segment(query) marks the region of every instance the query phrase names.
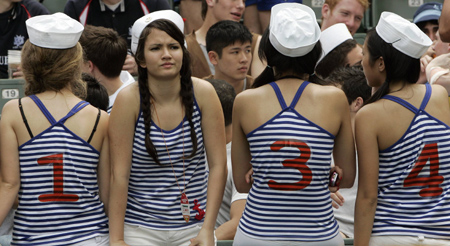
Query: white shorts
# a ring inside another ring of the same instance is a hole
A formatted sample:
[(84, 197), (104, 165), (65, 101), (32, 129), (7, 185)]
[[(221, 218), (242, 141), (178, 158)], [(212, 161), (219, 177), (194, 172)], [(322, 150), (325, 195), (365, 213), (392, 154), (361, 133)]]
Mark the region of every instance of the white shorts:
[(409, 236), (372, 236), (369, 243), (370, 246), (426, 246), (446, 246), (450, 245), (450, 240), (436, 239), (427, 238), (422, 236), (415, 236), (417, 237)]
[(291, 241), (276, 241), (262, 240), (249, 237), (246, 235), (238, 228), (233, 242), (233, 246), (252, 246), (256, 245), (261, 246), (314, 246), (345, 246), (344, 241), (342, 237), (339, 232), (334, 238), (324, 241), (311, 242)]
[(106, 236), (98, 236), (81, 242), (74, 244), (70, 245), (73, 246), (109, 246), (109, 235), (104, 235)]
[[(149, 246), (186, 246), (190, 245), (190, 239), (195, 238), (198, 234), (201, 228), (201, 224), (193, 226), (193, 227), (181, 230), (156, 230), (138, 226), (125, 224), (124, 227), (124, 239), (127, 244), (134, 246), (138, 246), (142, 245)], [(214, 242), (217, 242), (216, 237)]]

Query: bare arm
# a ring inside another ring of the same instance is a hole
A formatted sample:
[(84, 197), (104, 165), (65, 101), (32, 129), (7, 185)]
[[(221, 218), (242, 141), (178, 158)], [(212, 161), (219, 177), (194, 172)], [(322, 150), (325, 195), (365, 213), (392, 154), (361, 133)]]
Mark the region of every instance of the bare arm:
[(341, 117), (341, 123), (339, 131), (335, 139), (335, 143), (333, 151), (335, 166), (341, 168), (343, 172), (343, 176), (341, 178), (339, 186), (343, 188), (351, 188), (353, 185), (356, 173), (356, 158), (354, 141), (353, 134), (351, 126), (350, 114), (347, 100), (343, 92), (339, 91), (339, 93), (336, 98), (336, 110), (340, 113)]
[(445, 0), (443, 4), (442, 14), (441, 15), (439, 21), (439, 34), (443, 42), (450, 42), (450, 0)]
[(231, 151), (232, 162), (233, 180), (235, 184), (237, 191), (241, 193), (248, 193), (251, 187), (251, 184), (246, 182), (246, 177), (247, 172), (251, 169), (251, 163), (250, 165), (251, 156), (248, 142), (244, 132), (241, 125), (241, 120), (246, 102), (245, 98), (240, 93), (236, 98), (233, 109), (233, 120), (232, 153)]
[(356, 203), (355, 207), (354, 244), (359, 246), (368, 245), (371, 236), (375, 214), (377, 204), (378, 176), (379, 159), (378, 154), (378, 146), (377, 137), (375, 131), (374, 119), (370, 117), (370, 112), (365, 111), (363, 107), (356, 116), (355, 131), (358, 154), (359, 175), (358, 188)]
[(236, 201), (231, 204), (230, 211), (230, 220), (226, 222), (217, 228), (215, 232), (218, 241), (219, 240), (233, 240), (238, 226), (239, 224), (240, 219), (245, 208), (246, 201), (245, 199), (241, 199)]
[(110, 189), (114, 191), (110, 193), (109, 210), (110, 245), (125, 245), (124, 240), (124, 222), (128, 193), (128, 185), (131, 165), (134, 128), (139, 107), (134, 97), (140, 98), (131, 92), (133, 85), (122, 90), (119, 94), (116, 100), (110, 116), (110, 120), (108, 129), (110, 142), (111, 160), (111, 182)]
[(16, 199), (20, 186), (20, 171), (18, 147), (17, 137), (13, 128), (12, 123), (14, 117), (18, 116), (18, 105), (16, 100), (7, 103), (2, 110), (2, 117), (0, 123), (0, 158), (1, 162), (0, 167), (0, 196), (2, 200), (0, 203), (0, 225), (3, 221), (12, 207)]
[(202, 129), (209, 169), (207, 200), (205, 219), (202, 227), (197, 237), (193, 240), (191, 245), (214, 245), (214, 240), (213, 236), (216, 219), (222, 201), (226, 179), (226, 150), (225, 129), (222, 109), (217, 95), (212, 85), (205, 81), (195, 79), (194, 84), (196, 97), (202, 112)]
[(108, 209), (110, 189), (110, 183), (111, 171), (109, 147), (108, 128), (108, 123), (109, 117), (106, 112), (102, 112), (101, 120), (98, 124), (102, 126), (97, 128), (104, 130), (103, 136), (104, 135), (102, 146), (100, 153), (100, 157), (99, 162), (97, 169), (98, 177), (98, 183), (99, 187), (100, 199), (104, 204), (105, 211), (108, 216)]

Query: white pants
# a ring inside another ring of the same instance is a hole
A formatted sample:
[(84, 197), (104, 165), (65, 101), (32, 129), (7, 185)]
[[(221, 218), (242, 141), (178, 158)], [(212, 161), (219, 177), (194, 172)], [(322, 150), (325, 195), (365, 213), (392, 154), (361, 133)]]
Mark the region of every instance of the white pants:
[(370, 246), (442, 246), (446, 246), (450, 245), (450, 240), (437, 239), (433, 239), (420, 236), (415, 237), (411, 236), (372, 236), (369, 243)]
[(344, 246), (344, 241), (342, 237), (339, 232), (334, 238), (324, 241), (311, 242), (289, 241), (274, 241), (255, 239), (247, 236), (238, 228), (234, 239), (233, 246), (256, 246), (254, 245), (263, 246), (319, 246)]
[[(182, 230), (155, 230), (143, 227), (125, 224), (124, 227), (124, 238), (126, 243), (132, 246), (138, 246), (142, 245), (149, 246), (186, 246), (190, 245), (190, 239), (195, 238), (198, 234), (201, 228), (201, 224)], [(217, 242), (216, 237), (214, 242)]]

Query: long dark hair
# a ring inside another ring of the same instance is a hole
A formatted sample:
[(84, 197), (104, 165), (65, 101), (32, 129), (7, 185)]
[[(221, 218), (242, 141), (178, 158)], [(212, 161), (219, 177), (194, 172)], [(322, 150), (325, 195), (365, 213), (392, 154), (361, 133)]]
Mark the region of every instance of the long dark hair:
[[(155, 28), (165, 32), (179, 43), (183, 53), (182, 66), (180, 72), (180, 79), (181, 87), (180, 94), (184, 108), (186, 117), (188, 120), (190, 127), (190, 134), (193, 144), (193, 152), (187, 157), (189, 158), (194, 156), (197, 150), (197, 139), (192, 118), (194, 107), (194, 98), (193, 85), (191, 77), (191, 69), (190, 58), (187, 50), (184, 45), (184, 36), (177, 26), (170, 21), (162, 19), (151, 22), (144, 30), (143, 30), (139, 40), (135, 57), (137, 64), (145, 64), (145, 59), (144, 54), (145, 44), (147, 37), (151, 32)], [(138, 80), (139, 90), (141, 97), (141, 107), (143, 114), (145, 129), (145, 143), (147, 151), (156, 163), (160, 165), (155, 147), (150, 138), (151, 114), (152, 105), (150, 100), (152, 96), (148, 84), (152, 82), (148, 80), (147, 69), (138, 65)]]
[(373, 66), (375, 62), (378, 58), (383, 57), (386, 73), (386, 79), (384, 82), (373, 95), (369, 98), (365, 104), (368, 104), (376, 101), (391, 92), (389, 88), (391, 83), (401, 81), (405, 84), (415, 84), (419, 78), (420, 72), (420, 60), (409, 56), (401, 52), (395, 48), (390, 43), (386, 43), (377, 33), (374, 28), (367, 33), (365, 44), (369, 53), (369, 65)]
[[(274, 81), (280, 77), (280, 73), (284, 72), (289, 71), (293, 72), (300, 77), (313, 74), (314, 72), (315, 65), (320, 56), (322, 51), (320, 42), (317, 42), (313, 49), (307, 54), (303, 56), (297, 57), (289, 57), (282, 54), (276, 50), (270, 42), (269, 38), (270, 30), (271, 29), (267, 28), (264, 33), (261, 39), (258, 53), (261, 60), (266, 60), (268, 65), (265, 69), (255, 80), (252, 87), (255, 88), (259, 87)], [(276, 67), (277, 74), (274, 74), (273, 67)]]

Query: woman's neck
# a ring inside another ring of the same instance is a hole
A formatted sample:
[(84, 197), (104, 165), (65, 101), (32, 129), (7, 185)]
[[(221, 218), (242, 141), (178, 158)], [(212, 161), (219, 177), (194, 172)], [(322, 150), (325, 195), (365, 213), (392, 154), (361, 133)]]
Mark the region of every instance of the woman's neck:
[(0, 13), (4, 13), (12, 9), (12, 8), (14, 4), (14, 3), (10, 1), (12, 0), (4, 0), (0, 1)]
[(181, 83), (180, 78), (178, 75), (175, 79), (169, 80), (164, 80), (164, 81), (152, 79), (149, 82), (149, 86), (150, 90), (153, 100), (159, 104), (169, 103), (178, 100), (180, 96), (181, 87)]

